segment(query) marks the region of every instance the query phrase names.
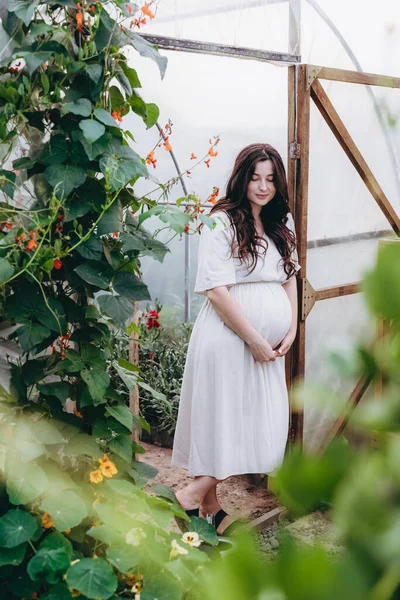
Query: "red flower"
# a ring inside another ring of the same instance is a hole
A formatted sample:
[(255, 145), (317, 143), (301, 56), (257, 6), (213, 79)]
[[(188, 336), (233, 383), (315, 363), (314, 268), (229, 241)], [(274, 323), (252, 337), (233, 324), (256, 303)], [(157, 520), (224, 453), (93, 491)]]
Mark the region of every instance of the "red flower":
[(184, 230), (185, 233), (188, 233), (189, 231), (189, 225), (185, 225)]
[(153, 317), (157, 319), (159, 318), (159, 315), (156, 310), (153, 310), (149, 312), (150, 317)]
[(152, 361), (155, 357), (155, 354), (153, 353), (149, 353), (149, 357)]
[(53, 265), (54, 269), (58, 270), (62, 268), (63, 265), (61, 260), (59, 259), (55, 259)]

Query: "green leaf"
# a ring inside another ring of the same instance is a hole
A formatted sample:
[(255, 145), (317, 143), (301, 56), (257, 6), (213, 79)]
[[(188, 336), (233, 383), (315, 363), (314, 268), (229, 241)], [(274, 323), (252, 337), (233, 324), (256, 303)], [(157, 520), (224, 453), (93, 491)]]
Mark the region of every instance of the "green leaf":
[(114, 271), (109, 264), (101, 261), (89, 261), (88, 261), (78, 266), (74, 270), (83, 280), (91, 285), (104, 289), (108, 288)]
[(0, 567), (7, 565), (11, 565), (16, 566), (20, 564), (24, 559), (27, 546), (25, 543), (18, 546), (11, 548), (0, 548)]
[(36, 421), (32, 424), (32, 429), (33, 437), (38, 441), (47, 444), (47, 445), (63, 443), (65, 441), (64, 437), (60, 431), (53, 422), (44, 418)]
[(96, 108), (94, 111), (94, 115), (98, 121), (99, 121), (104, 124), (104, 125), (113, 127), (117, 126), (117, 123), (113, 118), (109, 112), (101, 108)]
[(78, 166), (70, 165), (54, 165), (46, 168), (45, 173), (45, 177), (49, 184), (56, 188), (57, 197), (65, 197), (69, 195), (71, 191), (84, 183), (86, 179), (86, 171)]
[(106, 373), (102, 371), (90, 370), (90, 371), (86, 369), (81, 372), (81, 376), (83, 380), (87, 384), (90, 394), (94, 401), (95, 405), (105, 402), (105, 393), (107, 389), (110, 384), (110, 376)]
[(67, 382), (54, 382), (47, 384), (42, 384), (38, 385), (39, 392), (45, 396), (53, 396), (60, 400), (63, 405), (70, 396), (71, 398), (72, 390), (72, 386)]
[(91, 236), (89, 240), (80, 244), (77, 248), (77, 252), (83, 257), (88, 259), (97, 260), (101, 259), (103, 250), (103, 247), (100, 239), (96, 237)]
[[(96, 64), (87, 64), (85, 68), (86, 71), (88, 75), (92, 80), (96, 85), (100, 79), (102, 75), (102, 66), (99, 64), (94, 63)], [(89, 115), (85, 115), (83, 116), (87, 116)]]
[(90, 119), (87, 119), (80, 121), (79, 126), (83, 132), (86, 140), (89, 144), (92, 144), (98, 140), (105, 132), (105, 126), (97, 121)]
[(116, 544), (121, 542), (121, 535), (114, 527), (107, 525), (103, 524), (98, 526), (93, 527), (87, 531), (87, 534), (95, 539), (100, 541), (108, 545)]
[(129, 371), (135, 372), (136, 373), (140, 371), (139, 367), (124, 359), (120, 357), (118, 357), (118, 364), (123, 368)]
[(87, 434), (79, 433), (71, 438), (66, 446), (64, 447), (63, 452), (65, 455), (70, 457), (77, 456), (86, 455), (90, 456), (94, 458), (99, 458), (101, 455), (100, 449), (97, 443), (93, 437)]
[(116, 86), (111, 86), (110, 90), (109, 91), (111, 106), (112, 111), (121, 112), (124, 107), (125, 103), (125, 101), (124, 97), (120, 91)]
[(6, 259), (2, 258), (0, 258), (0, 283), (6, 281), (12, 276), (14, 272), (14, 268)]
[(80, 98), (74, 102), (68, 102), (63, 104), (63, 109), (67, 110), (72, 113), (78, 115), (85, 117), (90, 117), (92, 110), (92, 105), (90, 101), (86, 98)]
[(121, 203), (117, 199), (107, 210), (102, 217), (99, 222), (97, 228), (97, 234), (100, 236), (110, 233), (118, 232), (122, 231), (122, 221), (123, 215)]
[(132, 88), (140, 88), (142, 87), (136, 70), (128, 66), (125, 61), (121, 60), (119, 63), (119, 65), (127, 78)]
[(133, 414), (129, 407), (125, 405), (119, 405), (111, 406), (107, 405), (106, 408), (107, 412), (118, 421), (123, 425), (130, 431), (132, 431), (133, 423)]
[(132, 180), (137, 177), (149, 177), (148, 170), (138, 154), (129, 147), (114, 139), (108, 147), (99, 161), (100, 169), (104, 176), (108, 178), (112, 192), (123, 187)]
[(50, 514), (56, 529), (62, 532), (67, 530), (80, 524), (83, 519), (87, 517), (87, 510), (85, 505), (81, 498), (75, 493), (69, 490), (60, 492), (61, 493), (47, 497), (41, 504), (41, 510)]
[[(146, 577), (146, 582), (145, 586), (140, 594), (140, 600), (182, 600), (182, 592), (180, 589), (180, 584), (176, 578), (163, 573), (162, 575), (154, 573), (149, 573)], [(250, 600), (250, 598), (245, 599)]]
[(99, 598), (108, 599), (115, 591), (117, 587), (117, 579), (113, 573), (111, 566), (105, 561), (101, 559), (83, 558), (77, 563), (70, 567), (66, 575), (67, 585), (79, 591), (89, 599), (94, 599)]
[(374, 313), (382, 316), (389, 320), (393, 319), (398, 322), (400, 321), (400, 272), (399, 268), (400, 260), (400, 246), (398, 242), (383, 244), (379, 249), (376, 267), (365, 276), (362, 286), (362, 289), (365, 294), (368, 303), (371, 309)]
[(26, 504), (33, 501), (47, 489), (48, 483), (48, 479), (42, 468), (30, 462), (25, 464), (19, 461), (14, 460), (10, 460), (7, 465), (8, 469), (7, 486), (7, 492), (10, 502), (15, 505)]
[(34, 517), (25, 511), (18, 509), (10, 510), (0, 518), (0, 546), (7, 548), (13, 548), (22, 544), (33, 538), (38, 528), (38, 524)]
[(64, 584), (60, 583), (50, 588), (48, 592), (41, 596), (41, 600), (72, 600), (73, 596), (69, 590)]
[(61, 135), (55, 135), (50, 138), (50, 140), (37, 160), (41, 164), (48, 166), (51, 165), (60, 164), (66, 161), (68, 157), (67, 147), (67, 143), (65, 137)]
[(187, 224), (191, 222), (191, 216), (178, 208), (168, 206), (167, 212), (166, 211), (159, 215), (160, 220), (168, 224), (172, 229), (178, 233), (183, 233), (184, 228)]
[(13, 172), (8, 170), (0, 169), (0, 177), (3, 181), (0, 187), (0, 191), (1, 191), (5, 194), (11, 198), (14, 198), (16, 174)]
[(211, 545), (216, 546), (218, 545), (218, 540), (215, 528), (209, 523), (204, 519), (200, 517), (192, 517), (188, 524), (189, 531), (193, 532), (197, 532), (200, 538)]
[(143, 118), (143, 119), (146, 123), (147, 115), (147, 109), (146, 104), (141, 97), (140, 98), (137, 94), (133, 93), (130, 97), (129, 99), (129, 103), (133, 111), (138, 115)]
[(24, 351), (29, 351), (49, 337), (51, 333), (49, 329), (38, 323), (30, 322), (30, 323), (21, 327), (17, 330), (18, 340), (20, 344)]
[(151, 297), (147, 285), (142, 282), (135, 274), (124, 271), (118, 271), (114, 277), (113, 286), (117, 293), (126, 298), (132, 301), (151, 300)]
[(98, 155), (103, 153), (108, 146), (111, 139), (111, 135), (107, 132), (92, 144), (90, 144), (84, 137), (80, 140), (83, 147), (87, 155), (90, 160), (94, 160)]
[(134, 32), (129, 32), (129, 36), (135, 49), (138, 51), (141, 56), (149, 58), (156, 62), (159, 68), (162, 79), (164, 77), (167, 65), (167, 58), (160, 55), (156, 46), (153, 45), (144, 38), (138, 34)]
[(138, 384), (140, 387), (151, 393), (154, 398), (162, 402), (167, 402), (167, 397), (162, 393), (158, 392), (145, 382), (139, 381)]
[(108, 548), (106, 555), (108, 561), (121, 573), (127, 574), (135, 572), (138, 568), (140, 561), (140, 553), (139, 549), (135, 548), (131, 545), (121, 543)]
[(103, 312), (110, 316), (114, 322), (114, 323), (123, 327), (127, 320), (133, 316), (133, 305), (129, 300), (120, 296), (102, 295), (97, 297), (97, 302)]
[(160, 111), (157, 105), (153, 103), (147, 103), (146, 106), (147, 112), (147, 116), (144, 120), (145, 123), (148, 129), (154, 126), (158, 120)]
[(41, 1), (39, 0), (9, 0), (8, 6), (8, 10), (13, 13), (24, 22), (25, 25), (28, 26), (32, 20), (36, 9)]
[(49, 51), (37, 51), (33, 53), (28, 53), (20, 52), (16, 54), (23, 57), (26, 61), (26, 65), (29, 75), (32, 75), (37, 68), (50, 59), (53, 53)]
[(35, 163), (35, 161), (28, 157), (21, 157), (21, 158), (14, 160), (12, 164), (13, 164), (13, 169), (30, 169), (34, 167)]
[(109, 446), (112, 452), (113, 452), (119, 456), (129, 464), (131, 463), (133, 456), (133, 444), (131, 439), (125, 434), (124, 435), (115, 437), (109, 442)]
[(179, 504), (173, 490), (165, 485), (157, 483), (153, 483), (151, 487), (153, 492), (158, 496), (169, 500), (173, 503), (175, 504)]
[(37, 580), (42, 578), (49, 583), (56, 583), (58, 580), (58, 574), (67, 570), (70, 565), (72, 554), (72, 545), (62, 534), (55, 532), (47, 536), (40, 545), (36, 553), (29, 562), (27, 568), (27, 572), (32, 580)]

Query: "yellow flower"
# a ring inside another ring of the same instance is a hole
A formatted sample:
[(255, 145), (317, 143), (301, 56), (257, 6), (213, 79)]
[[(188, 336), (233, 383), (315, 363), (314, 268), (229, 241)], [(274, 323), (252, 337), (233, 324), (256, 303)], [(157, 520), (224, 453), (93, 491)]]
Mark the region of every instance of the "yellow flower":
[[(112, 461), (108, 460), (107, 462), (101, 462), (100, 464), (100, 468), (101, 472), (105, 477), (110, 478), (114, 475), (118, 473), (118, 471), (115, 465)], [(103, 459), (98, 459), (101, 460)]]
[(80, 593), (78, 590), (71, 588), (69, 588), (69, 590), (71, 593), (72, 597), (77, 597), (81, 595), (81, 591)]
[(130, 545), (137, 546), (140, 544), (142, 538), (143, 539), (147, 537), (147, 536), (143, 529), (138, 527), (139, 528), (133, 528), (129, 531), (127, 533), (125, 537), (125, 539), (126, 543)]
[(187, 550), (178, 544), (178, 543), (175, 539), (171, 541), (171, 546), (172, 548), (170, 552), (170, 559), (178, 555), (184, 555), (188, 554), (188, 550)]
[(198, 547), (201, 545), (202, 541), (201, 541), (197, 532), (186, 532), (182, 535), (181, 539), (183, 542), (189, 545), (194, 547)]
[(47, 512), (45, 512), (42, 516), (42, 526), (46, 529), (53, 527), (54, 527), (54, 523), (52, 522), (52, 518), (50, 514)]
[(70, 528), (66, 530), (65, 531), (64, 533), (68, 535), (69, 534), (71, 533), (71, 528)]
[(103, 478), (103, 476), (101, 470), (98, 469), (91, 472), (90, 473), (90, 481), (95, 484), (102, 482)]

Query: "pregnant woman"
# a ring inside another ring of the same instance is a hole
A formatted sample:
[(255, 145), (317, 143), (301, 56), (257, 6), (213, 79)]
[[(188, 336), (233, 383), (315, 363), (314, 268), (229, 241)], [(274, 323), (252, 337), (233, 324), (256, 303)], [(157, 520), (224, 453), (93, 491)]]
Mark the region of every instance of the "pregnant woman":
[(233, 475), (253, 473), (271, 473), (282, 463), (287, 439), (289, 414), (284, 358), (295, 338), (297, 323), (297, 296), (296, 273), (299, 269), (293, 218), (289, 211), (287, 183), (283, 161), (277, 150), (267, 144), (251, 144), (239, 153), (227, 185), (226, 194), (213, 208), (210, 215), (217, 223), (213, 229), (203, 225), (200, 238), (198, 268), (195, 292), (207, 296), (194, 326), (189, 346), (182, 387), (180, 404), (171, 464), (188, 470), (194, 480), (177, 494), (178, 501), (190, 515), (204, 516), (216, 526), (219, 534), (225, 529), (226, 514), (218, 502), (216, 490), (219, 482)]

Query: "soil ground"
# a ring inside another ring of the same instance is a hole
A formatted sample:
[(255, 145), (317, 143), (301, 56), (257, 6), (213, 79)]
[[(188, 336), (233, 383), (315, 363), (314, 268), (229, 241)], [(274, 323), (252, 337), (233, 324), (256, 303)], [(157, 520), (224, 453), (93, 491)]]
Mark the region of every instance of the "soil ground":
[[(279, 505), (272, 492), (266, 489), (266, 483), (257, 476), (249, 475), (241, 475), (232, 477), (218, 485), (218, 498), (221, 505), (227, 513), (236, 518), (247, 520), (252, 520), (266, 513)], [(159, 473), (153, 481), (166, 485), (176, 492), (192, 480), (185, 470), (170, 466), (172, 450), (148, 444), (141, 442), (147, 453), (141, 456), (139, 461), (147, 463), (158, 469)]]

